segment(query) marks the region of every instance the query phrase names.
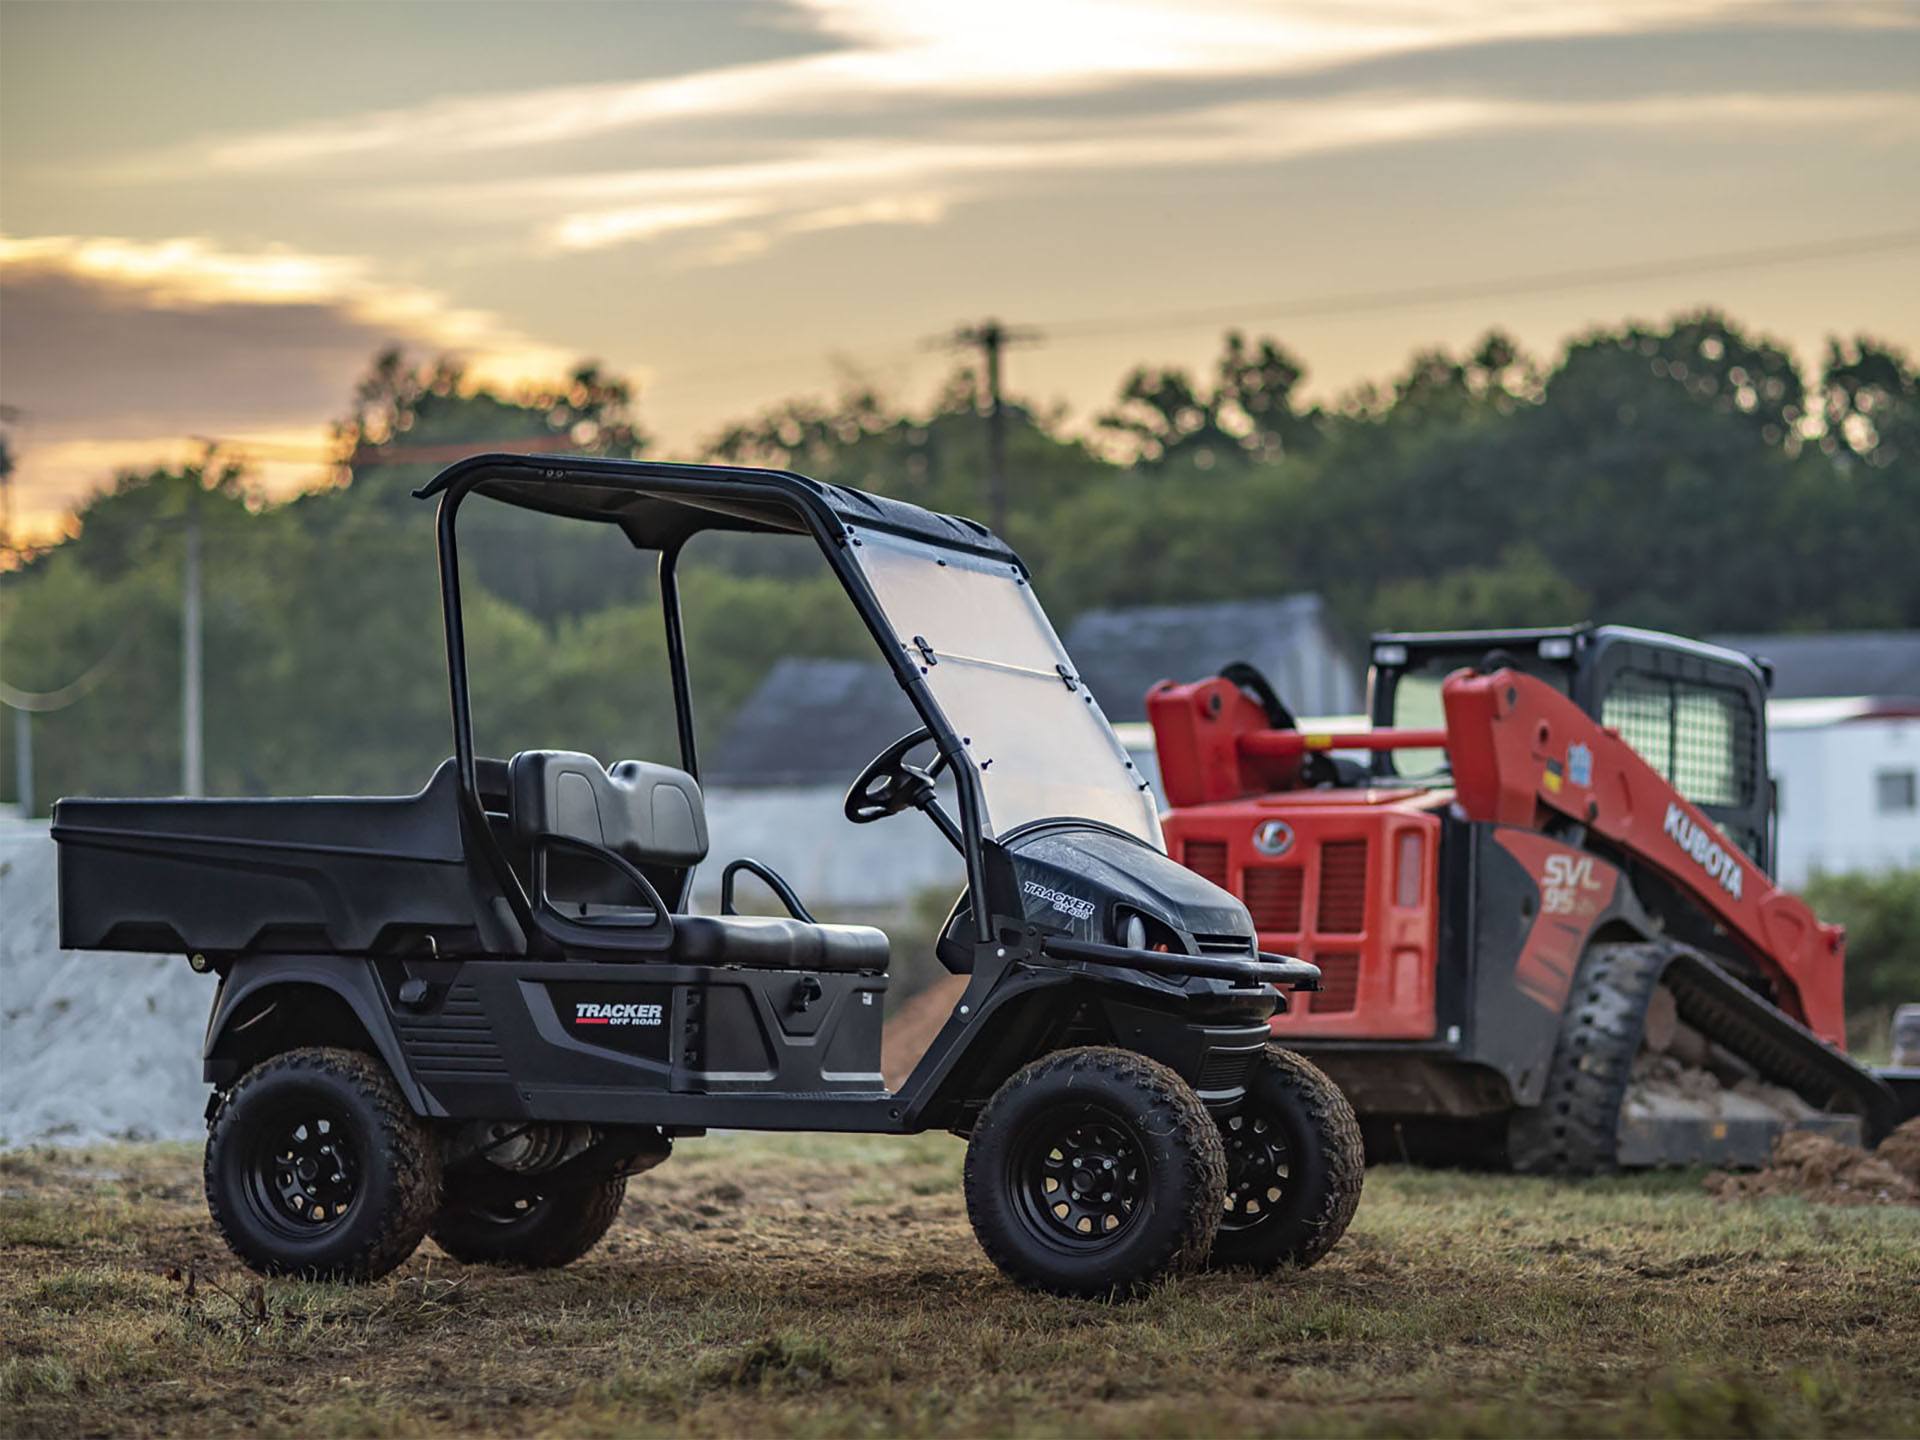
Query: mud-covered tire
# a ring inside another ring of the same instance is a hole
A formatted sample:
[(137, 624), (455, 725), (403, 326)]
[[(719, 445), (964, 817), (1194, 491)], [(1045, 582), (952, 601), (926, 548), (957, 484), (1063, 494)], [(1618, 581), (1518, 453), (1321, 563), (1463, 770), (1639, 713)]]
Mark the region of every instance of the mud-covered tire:
[(534, 1269), (560, 1268), (583, 1256), (602, 1239), (617, 1217), (625, 1194), (626, 1176), (585, 1175), (553, 1181), (537, 1175), (522, 1177), (503, 1173), (466, 1188), (456, 1179), (449, 1181), (446, 1195), (428, 1230), (433, 1240), (445, 1253), (462, 1262)]
[(374, 1057), (341, 1048), (302, 1048), (273, 1057), (241, 1076), (213, 1120), (205, 1155), (204, 1175), (210, 1215), (228, 1245), (246, 1265), (263, 1273), (352, 1281), (374, 1280), (404, 1263), (417, 1247), (439, 1202), (440, 1174), (437, 1145), (425, 1124), (412, 1113), (386, 1068)]
[(1209, 1256), (1209, 1267), (1270, 1271), (1283, 1266), (1305, 1268), (1324, 1258), (1346, 1231), (1358, 1206), (1364, 1181), (1364, 1145), (1355, 1113), (1343, 1093), (1321, 1070), (1297, 1054), (1271, 1043), (1262, 1055), (1240, 1107), (1219, 1121), (1228, 1158), (1228, 1184), (1223, 1217)]
[(1223, 1211), (1226, 1162), (1218, 1129), (1197, 1096), (1173, 1070), (1136, 1053), (1111, 1047), (1081, 1047), (1046, 1055), (1013, 1074), (992, 1097), (974, 1126), (965, 1162), (964, 1187), (968, 1213), (984, 1253), (1010, 1278), (1027, 1288), (1078, 1298), (1125, 1298), (1138, 1295), (1163, 1277), (1203, 1263)]
[(1643, 1035), (1648, 1005), (1673, 952), (1663, 942), (1603, 943), (1589, 948), (1577, 966), (1540, 1104), (1513, 1111), (1508, 1123), (1508, 1155), (1512, 1169), (1521, 1173), (1578, 1176), (1616, 1171), (1622, 1109)]

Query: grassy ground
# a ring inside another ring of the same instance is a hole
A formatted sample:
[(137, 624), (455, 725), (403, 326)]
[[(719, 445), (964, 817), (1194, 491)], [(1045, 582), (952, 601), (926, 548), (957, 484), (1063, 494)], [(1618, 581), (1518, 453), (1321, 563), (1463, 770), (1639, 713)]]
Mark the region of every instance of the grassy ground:
[(1268, 1281), (1220, 1274), (1184, 1279), (1136, 1305), (1111, 1307), (1028, 1297), (1004, 1283), (974, 1246), (958, 1195), (959, 1144), (943, 1138), (902, 1141), (727, 1138), (687, 1142), (669, 1164), (633, 1183), (622, 1219), (604, 1247), (566, 1272), (531, 1276), (461, 1267), (427, 1244), (397, 1276), (366, 1288), (256, 1281), (228, 1258), (205, 1219), (195, 1151), (168, 1146), (0, 1156), (0, 1434), (427, 1434), (431, 1433), (911, 1435), (1520, 1434), (1920, 1434), (1920, 1210), (1817, 1209), (1789, 1200), (1723, 1206), (1701, 1194), (1698, 1176), (1572, 1184), (1375, 1170), (1351, 1236), (1317, 1269)]

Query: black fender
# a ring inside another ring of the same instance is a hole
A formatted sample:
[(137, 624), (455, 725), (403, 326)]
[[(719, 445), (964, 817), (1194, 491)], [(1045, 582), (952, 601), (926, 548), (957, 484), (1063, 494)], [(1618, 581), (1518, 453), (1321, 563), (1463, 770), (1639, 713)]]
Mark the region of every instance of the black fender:
[(1073, 1008), (1072, 992), (1077, 977), (1065, 970), (1016, 968), (1003, 962), (976, 968), (950, 1016), (901, 1089), (901, 1095), (911, 1097), (905, 1112), (909, 1127), (936, 1125), (951, 1128), (966, 1110), (983, 1103), (1007, 1075), (1037, 1054), (1033, 1039)]
[[(203, 1073), (207, 1082), (223, 1089), (239, 1078), (240, 1017), (251, 1019), (259, 1013), (256, 1001), (264, 992), (285, 987), (308, 987), (323, 990), (338, 998), (357, 1022), (372, 1050), (385, 1064), (413, 1112), (424, 1117), (445, 1117), (446, 1109), (414, 1079), (395, 1034), (390, 1012), (372, 966), (322, 957), (262, 957), (243, 961), (227, 976), (215, 998), (203, 1050)], [(318, 1043), (310, 1037), (301, 1043)]]
[(1216, 1047), (1260, 1049), (1266, 1043), (1273, 992), (1226, 992), (1220, 981), (1197, 993), (1170, 979), (1148, 975), (1110, 976), (1055, 964), (1018, 963), (1024, 956), (997, 956), (976, 966), (952, 1014), (899, 1093), (912, 1097), (906, 1112), (909, 1127), (962, 1127), (1010, 1074), (1058, 1045), (1077, 1024), (1086, 1034), (1070, 1043), (1119, 1044), (1163, 1061), (1198, 1085), (1206, 1055)]

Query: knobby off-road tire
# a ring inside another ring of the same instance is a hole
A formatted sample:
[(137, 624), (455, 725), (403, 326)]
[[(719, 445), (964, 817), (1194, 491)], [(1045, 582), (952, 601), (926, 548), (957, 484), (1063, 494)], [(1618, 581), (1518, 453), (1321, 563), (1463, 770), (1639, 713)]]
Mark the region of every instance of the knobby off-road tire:
[(625, 1193), (626, 1176), (588, 1175), (549, 1180), (537, 1175), (517, 1176), (503, 1172), (466, 1191), (455, 1181), (449, 1183), (448, 1192), (428, 1231), (435, 1242), (453, 1258), (465, 1262), (540, 1269), (562, 1267), (583, 1256), (601, 1240), (618, 1215)]
[(994, 1094), (975, 1125), (966, 1157), (964, 1187), (970, 1219), (985, 1253), (1012, 1280), (1029, 1288), (1079, 1298), (1126, 1298), (1139, 1294), (1166, 1275), (1199, 1266), (1209, 1251), (1224, 1208), (1226, 1166), (1218, 1128), (1191, 1089), (1169, 1068), (1134, 1052), (1108, 1047), (1082, 1047), (1045, 1055), (1014, 1074)]
[(1364, 1177), (1364, 1144), (1354, 1111), (1343, 1093), (1316, 1065), (1278, 1045), (1270, 1044), (1262, 1055), (1239, 1110), (1219, 1120), (1227, 1153), (1228, 1183), (1224, 1214), (1208, 1260), (1212, 1268), (1239, 1267), (1265, 1272), (1284, 1266), (1307, 1268), (1325, 1256), (1347, 1230), (1360, 1200)]
[(1577, 968), (1539, 1106), (1514, 1110), (1508, 1125), (1508, 1159), (1516, 1172), (1576, 1176), (1616, 1171), (1620, 1118), (1635, 1059), (1642, 1041), (1648, 1007), (1672, 951), (1662, 942), (1598, 944), (1589, 948)]
[(420, 1242), (440, 1199), (439, 1149), (425, 1124), (411, 1112), (386, 1068), (374, 1057), (341, 1048), (302, 1048), (269, 1059), (240, 1078), (214, 1119), (206, 1148), (204, 1174), (210, 1213), (228, 1246), (248, 1266), (262, 1273), (357, 1281), (376, 1279), (404, 1263)]

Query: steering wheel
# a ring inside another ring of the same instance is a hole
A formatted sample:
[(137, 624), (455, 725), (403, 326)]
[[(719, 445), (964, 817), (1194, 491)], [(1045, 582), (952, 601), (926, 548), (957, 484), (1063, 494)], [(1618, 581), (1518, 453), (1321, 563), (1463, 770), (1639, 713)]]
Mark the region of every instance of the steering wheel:
[(923, 768), (906, 763), (905, 756), (933, 738), (930, 730), (923, 726), (898, 739), (870, 761), (848, 791), (843, 807), (846, 818), (856, 824), (871, 823), (906, 809), (923, 807), (934, 795), (934, 781), (947, 768), (946, 755), (938, 754), (932, 764)]

